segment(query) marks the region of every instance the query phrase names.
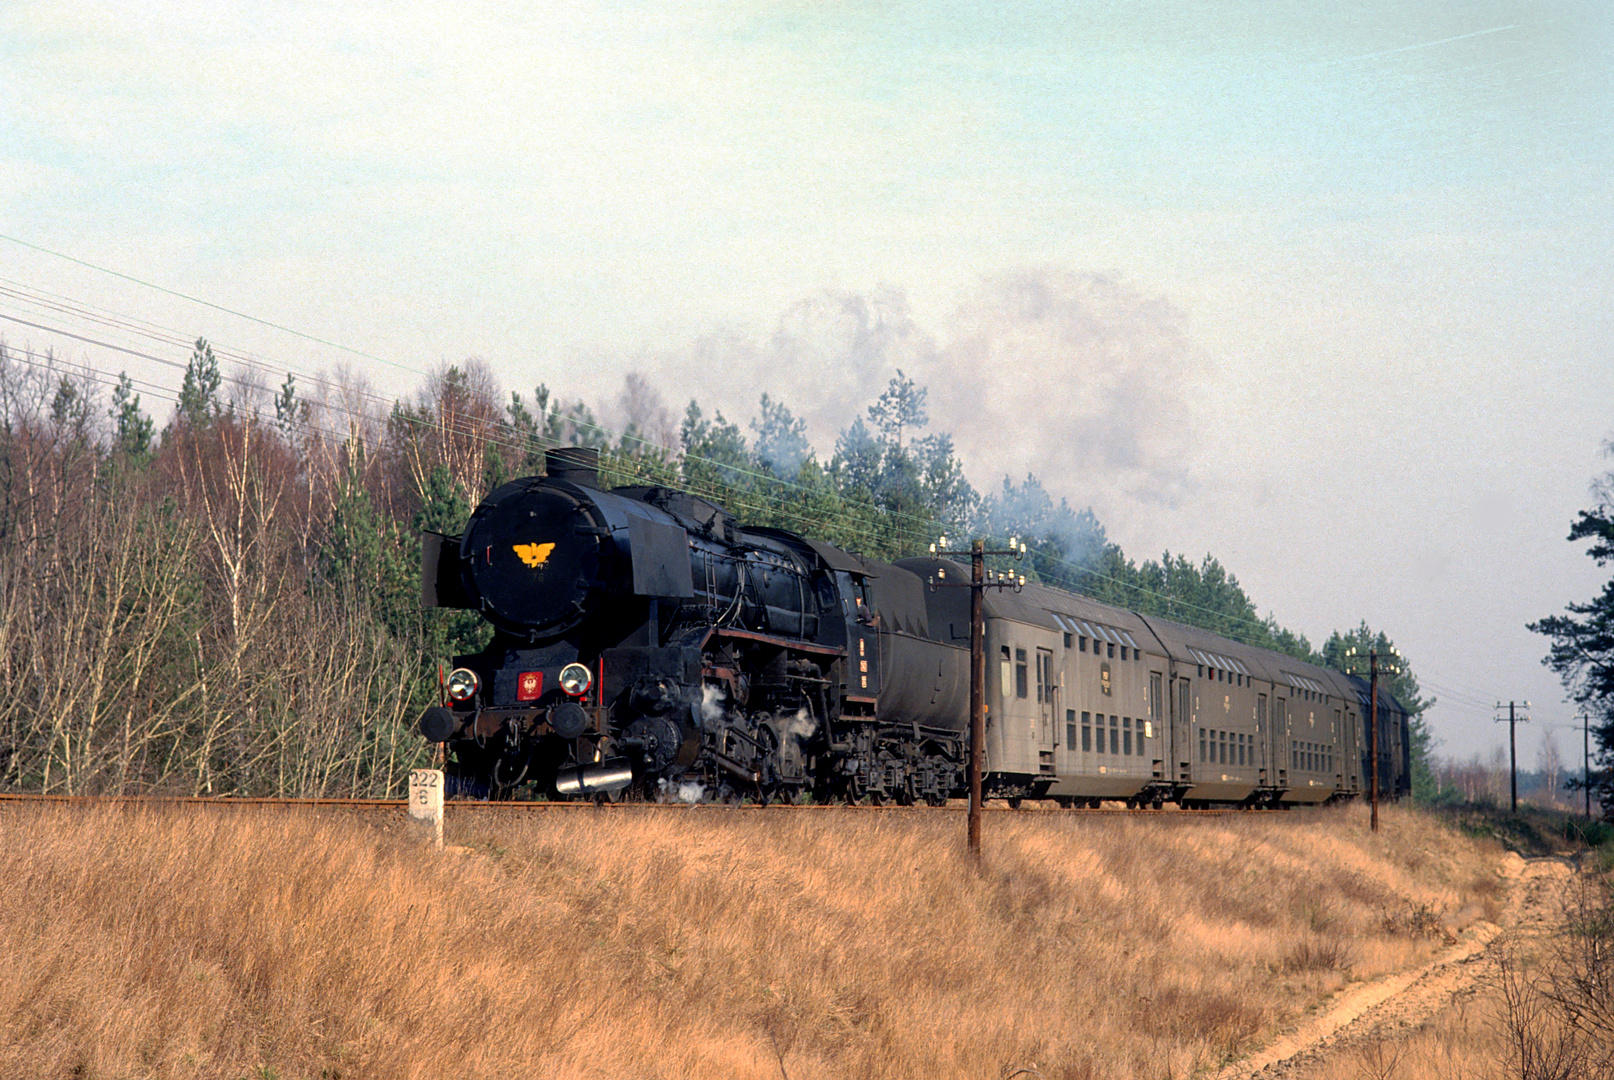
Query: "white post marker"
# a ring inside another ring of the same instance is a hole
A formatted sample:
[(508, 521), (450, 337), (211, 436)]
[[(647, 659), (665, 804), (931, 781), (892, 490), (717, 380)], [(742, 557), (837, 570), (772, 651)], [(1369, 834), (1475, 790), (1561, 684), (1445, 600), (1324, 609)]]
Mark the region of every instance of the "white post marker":
[(443, 845), (444, 793), (444, 774), (442, 770), (432, 769), (411, 770), (409, 793), (409, 811), (411, 821), (422, 830), (422, 834), (429, 836), (435, 847), (441, 849)]

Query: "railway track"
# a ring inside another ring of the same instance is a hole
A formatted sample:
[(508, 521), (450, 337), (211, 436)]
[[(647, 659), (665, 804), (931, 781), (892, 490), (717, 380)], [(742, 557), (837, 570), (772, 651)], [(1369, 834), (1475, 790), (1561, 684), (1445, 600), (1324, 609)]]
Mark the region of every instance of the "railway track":
[[(444, 805), (451, 811), (467, 810), (478, 813), (502, 811), (561, 812), (598, 809), (609, 812), (714, 810), (747, 813), (764, 812), (961, 813), (968, 809), (961, 799), (940, 807), (833, 803), (793, 804), (650, 802), (514, 801), (451, 800)], [(0, 805), (23, 805), (179, 807), (243, 808), (264, 807), (366, 811), (407, 810), (407, 799), (298, 798), (231, 796), (83, 795), (0, 793)], [(1128, 809), (1120, 805), (1095, 809), (1028, 806), (1013, 809), (1005, 804), (988, 802), (982, 809), (986, 813), (1110, 816), (1156, 816), (1179, 817), (1222, 816), (1255, 812), (1238, 808), (1182, 809)]]

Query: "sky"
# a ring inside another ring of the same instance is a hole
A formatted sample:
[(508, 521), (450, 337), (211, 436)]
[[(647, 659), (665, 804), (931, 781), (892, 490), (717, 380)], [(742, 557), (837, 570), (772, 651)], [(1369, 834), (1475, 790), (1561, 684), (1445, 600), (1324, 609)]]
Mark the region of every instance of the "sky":
[(1268, 614), (1315, 642), (1363, 620), (1391, 635), (1436, 703), (1428, 717), (1442, 754), (1462, 759), (1506, 745), (1495, 702), (1531, 701), (1520, 764), (1531, 768), (1546, 733), (1574, 760), (1574, 714), (1526, 623), (1593, 596), (1608, 576), (1565, 538), (1614, 437), (1614, 7), (1598, 0), (1096, 3), (415, 3), (8, 2), (0, 17), (0, 337), (106, 373), (127, 370), (164, 420), (195, 336), (310, 383), (344, 369), (391, 397), (413, 395), (441, 365), (480, 357), (508, 390), (549, 387), (614, 419), (627, 376), (643, 377), (676, 417), (691, 398), (745, 425), (764, 391), (801, 415), (822, 458), (900, 368), (927, 389), (931, 431), (948, 431), (979, 490), (1034, 473), (1055, 496), (1092, 509), (1131, 558), (1214, 554)]

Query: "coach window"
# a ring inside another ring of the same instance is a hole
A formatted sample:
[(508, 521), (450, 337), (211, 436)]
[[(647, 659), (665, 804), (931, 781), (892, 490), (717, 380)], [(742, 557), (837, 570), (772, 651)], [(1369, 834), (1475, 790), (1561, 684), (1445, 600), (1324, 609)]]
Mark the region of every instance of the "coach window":
[(1207, 737), (1205, 728), (1200, 728), (1199, 733), (1199, 763), (1205, 763), (1207, 759)]
[(1125, 662), (1129, 657), (1127, 646), (1123, 645), (1120, 649), (1120, 659)]
[(1091, 714), (1087, 711), (1083, 711), (1082, 716), (1082, 749), (1083, 753), (1092, 751), (1090, 719)]
[(1096, 715), (1095, 725), (1096, 729), (1096, 743), (1095, 752), (1101, 755), (1105, 754), (1107, 745), (1104, 714), (1101, 713)]
[(1078, 636), (1078, 651), (1083, 652), (1087, 652), (1087, 638), (1084, 636)]
[(1015, 653), (1015, 688), (1016, 696), (1021, 699), (1027, 699), (1029, 690), (1028, 685), (1028, 667), (1027, 654), (1025, 650), (1016, 648)]
[(1119, 755), (1119, 737), (1118, 716), (1110, 715), (1110, 753), (1113, 755)]
[(1073, 635), (1067, 632), (1063, 634), (1063, 644), (1066, 649), (1073, 647)]
[(1075, 710), (1067, 710), (1067, 749), (1074, 752), (1077, 748), (1076, 724), (1075, 720), (1076, 716)]
[(1132, 756), (1132, 726), (1130, 717), (1123, 717), (1123, 754), (1126, 756)]

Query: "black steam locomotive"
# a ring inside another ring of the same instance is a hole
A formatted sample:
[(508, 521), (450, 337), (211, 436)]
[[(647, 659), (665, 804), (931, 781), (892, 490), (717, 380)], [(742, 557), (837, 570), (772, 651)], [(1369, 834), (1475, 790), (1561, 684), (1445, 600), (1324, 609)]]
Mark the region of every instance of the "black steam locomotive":
[[(724, 509), (691, 494), (660, 487), (599, 488), (595, 452), (570, 447), (548, 454), (547, 476), (516, 480), (497, 489), (474, 511), (461, 537), (424, 537), (423, 586), (425, 605), (479, 610), (496, 631), (483, 653), (457, 658), (443, 685), (443, 703), (424, 712), (419, 730), (446, 750), (451, 794), (499, 798), (525, 791), (553, 798), (744, 798), (944, 802), (965, 792), (969, 685), (968, 590), (929, 588), (936, 580), (967, 581), (965, 568), (936, 557), (880, 563), (783, 530), (741, 527)], [(989, 669), (985, 791), (989, 797), (1054, 799), (1064, 806), (1122, 799), (1129, 805), (1318, 802), (1358, 794), (1368, 773), (1368, 687), (1359, 679), (1050, 588), (1030, 584), (1018, 593), (988, 593), (985, 614)], [(1380, 692), (1380, 790), (1393, 796), (1408, 787), (1406, 713)]]

